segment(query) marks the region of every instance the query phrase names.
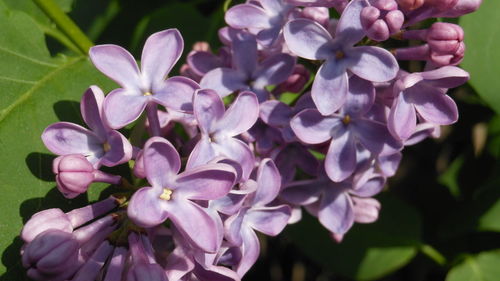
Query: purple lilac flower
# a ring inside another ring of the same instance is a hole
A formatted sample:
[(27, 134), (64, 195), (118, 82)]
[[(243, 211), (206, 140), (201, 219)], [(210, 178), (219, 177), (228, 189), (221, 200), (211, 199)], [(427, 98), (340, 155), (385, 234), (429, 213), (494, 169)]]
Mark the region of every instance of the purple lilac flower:
[(71, 280), (72, 281), (81, 281), (96, 280), (101, 269), (104, 267), (108, 257), (112, 255), (114, 248), (113, 244), (112, 246), (109, 241), (105, 240), (100, 245), (95, 251), (92, 255), (82, 266)]
[(478, 9), (483, 0), (426, 0), (423, 5), (418, 8), (408, 12), (406, 15), (407, 21), (405, 22), (405, 26), (410, 26), (418, 22), (431, 18), (437, 18), (441, 17), (450, 18), (455, 18), (473, 12)]
[(454, 101), (446, 94), (446, 89), (456, 87), (466, 82), (469, 78), (469, 74), (465, 71), (457, 67), (450, 66), (446, 66), (441, 68), (429, 71), (418, 73), (412, 73), (398, 80), (394, 87), (394, 93), (396, 97), (393, 103), (388, 120), (388, 128), (393, 135), (401, 140), (405, 140), (415, 132), (417, 123), (417, 114), (425, 121), (432, 124), (443, 125), (448, 125), (454, 123), (458, 118), (458, 110)]
[(250, 129), (255, 123), (258, 117), (259, 108), (257, 97), (251, 92), (243, 92), (238, 95), (236, 99), (229, 108), (225, 110), (223, 101), (215, 91), (207, 89), (197, 90), (194, 99), (194, 114), (197, 120), (201, 133), (201, 138), (190, 155), (187, 164), (188, 168), (196, 167), (207, 163), (211, 160), (218, 156), (224, 156), (237, 162), (243, 167), (243, 178), (247, 179), (254, 167), (254, 157), (248, 146), (243, 142), (234, 137)]
[(292, 182), (286, 186), (280, 196), (284, 200), (293, 204), (302, 206), (313, 205), (309, 210), (314, 209), (314, 215), (317, 215), (320, 223), (333, 233), (343, 235), (351, 228), (355, 220), (356, 214), (361, 222), (371, 222), (378, 217), (373, 213), (374, 209), (374, 203), (370, 201), (360, 201), (352, 198), (369, 198), (380, 192), (385, 183), (385, 178), (370, 169), (355, 175), (352, 179), (336, 183), (331, 181), (324, 172), (315, 179)]
[(114, 45), (99, 45), (91, 48), (89, 55), (96, 68), (119, 84), (122, 88), (113, 90), (106, 98), (103, 108), (106, 119), (112, 128), (121, 128), (137, 119), (148, 105), (153, 112), (157, 104), (180, 111), (192, 111), (191, 99), (194, 91), (199, 88), (197, 83), (185, 77), (177, 76), (165, 80), (170, 71), (182, 54), (184, 44), (182, 37), (177, 29), (169, 29), (153, 34), (147, 39), (142, 53), (140, 70), (131, 54), (120, 46)]
[(285, 1), (293, 5), (309, 7), (331, 7), (335, 8), (340, 14), (344, 10), (348, 3), (348, 0), (287, 0)]
[(217, 68), (208, 72), (201, 80), (200, 84), (202, 88), (214, 89), (222, 98), (236, 91), (241, 91), (248, 90), (254, 92), (257, 96), (260, 102), (262, 102), (268, 99), (269, 93), (265, 88), (266, 86), (279, 84), (287, 79), (292, 72), (295, 64), (295, 59), (291, 56), (287, 54), (281, 54), (271, 55), (259, 63), (257, 49), (257, 42), (255, 36), (241, 31), (230, 31), (232, 41), (233, 59), (233, 68)]
[(149, 239), (145, 236), (137, 233), (131, 232), (128, 237), (131, 259), (131, 263), (127, 273), (127, 281), (141, 281), (145, 280), (152, 281), (169, 281), (164, 270), (155, 260), (151, 243)]
[(122, 246), (115, 247), (115, 248), (107, 265), (103, 281), (122, 281), (122, 276), (125, 269), (125, 264), (128, 257), (128, 249)]
[(279, 172), (271, 159), (264, 159), (261, 162), (257, 171), (256, 182), (255, 181), (256, 190), (247, 197), (245, 202), (239, 212), (225, 220), (226, 239), (235, 246), (240, 247), (241, 255), (241, 259), (236, 267), (236, 271), (241, 277), (248, 271), (258, 258), (260, 247), (258, 239), (256, 235), (255, 230), (271, 236), (278, 235), (284, 228), (287, 224), (291, 214), (291, 210), (288, 205), (268, 206), (277, 196), (280, 190), (281, 180)]
[(86, 157), (91, 164), (98, 169), (101, 165), (108, 166), (115, 166), (129, 161), (132, 156), (132, 147), (126, 138), (120, 133), (110, 128), (103, 118), (102, 111), (102, 107), (104, 95), (101, 89), (96, 86), (91, 86), (84, 94), (80, 105), (83, 119), (92, 130), (89, 130), (79, 125), (67, 122), (58, 122), (47, 127), (42, 134), (42, 140), (47, 148), (52, 152), (58, 155), (80, 154)]
[(312, 86), (312, 97), (319, 111), (324, 115), (332, 114), (340, 108), (345, 102), (349, 86), (348, 70), (358, 76), (369, 81), (378, 82), (389, 81), (395, 77), (399, 68), (396, 60), (392, 54), (386, 50), (378, 47), (366, 46), (354, 47), (354, 45), (364, 37), (364, 31), (362, 27), (360, 18), (361, 10), (369, 5), (366, 0), (353, 0), (347, 6), (338, 23), (336, 31), (336, 37), (332, 38), (328, 31), (319, 24), (309, 20), (303, 19), (292, 20), (285, 26), (284, 33), (285, 41), (292, 52), (301, 57), (312, 60), (326, 60), (318, 71)]
[(344, 105), (341, 109), (339, 113), (335, 113), (328, 116), (323, 116), (318, 110), (312, 109), (306, 109), (293, 118), (291, 122), (291, 127), (299, 139), (304, 142), (310, 144), (319, 144), (331, 140), (325, 160), (325, 169), (330, 179), (336, 182), (341, 182), (350, 176), (354, 171), (358, 163), (356, 155), (356, 145), (361, 145), (375, 155), (385, 155), (392, 154), (398, 151), (402, 148), (402, 144), (394, 139), (389, 132), (385, 124), (368, 119), (364, 115), (374, 103), (375, 93), (374, 89), (371, 83), (354, 76), (351, 79), (351, 86)]
[(257, 41), (263, 46), (269, 48), (278, 44), (283, 41), (282, 36), (282, 29), (283, 27), (289, 19), (294, 7), (283, 0), (257, 0), (243, 4), (236, 5), (230, 8), (225, 14), (225, 20), (228, 25), (237, 29), (248, 29), (252, 34), (256, 35)]
[(142, 188), (135, 192), (128, 205), (128, 216), (138, 225), (142, 227), (152, 227), (160, 224), (169, 218), (189, 242), (207, 252), (216, 252), (221, 242), (218, 238), (221, 232), (218, 226), (218, 222), (206, 210), (192, 200), (213, 200), (226, 195), (234, 184), (235, 176), (234, 170), (230, 165), (218, 163), (202, 165), (195, 168), (188, 169), (182, 173), (178, 174), (181, 165), (179, 155), (174, 147), (165, 139), (158, 137), (153, 137), (145, 144), (144, 155), (144, 171), (151, 186)]

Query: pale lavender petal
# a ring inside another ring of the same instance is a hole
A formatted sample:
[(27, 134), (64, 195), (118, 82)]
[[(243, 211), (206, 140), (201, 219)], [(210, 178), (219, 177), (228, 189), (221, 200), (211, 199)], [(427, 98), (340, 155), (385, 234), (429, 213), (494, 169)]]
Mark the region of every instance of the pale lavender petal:
[(46, 128), (42, 134), (42, 140), (47, 148), (53, 153), (59, 155), (75, 154), (90, 155), (97, 154), (102, 155), (103, 149), (101, 140), (92, 132), (87, 129), (75, 124), (67, 122), (59, 122), (53, 124)]
[(386, 180), (382, 174), (375, 172), (373, 168), (371, 168), (361, 173), (356, 174), (353, 181), (353, 185), (350, 193), (360, 197), (371, 197), (379, 193), (383, 188), (385, 184)]
[(217, 156), (214, 145), (210, 141), (208, 137), (202, 137), (198, 142), (192, 151), (189, 157), (186, 165), (187, 169), (198, 166), (206, 164)]
[(461, 85), (466, 82), (469, 78), (469, 73), (462, 69), (458, 67), (452, 66), (445, 66), (434, 70), (428, 71), (421, 73), (422, 79), (428, 80), (425, 82), (435, 87), (448, 88), (452, 88), (457, 87)]
[(378, 122), (366, 119), (360, 119), (352, 123), (352, 127), (355, 132), (357, 138), (361, 143), (364, 147), (376, 155), (386, 155), (393, 154), (401, 150), (403, 146), (401, 142), (396, 140), (389, 132), (386, 125)]
[(90, 59), (97, 69), (116, 82), (124, 88), (129, 88), (138, 91), (143, 87), (141, 80), (140, 73), (135, 60), (129, 52), (120, 46), (108, 44), (110, 45), (98, 45), (90, 48), (89, 53)]
[(185, 112), (193, 112), (193, 106), (192, 104), (195, 91), (201, 87), (196, 82), (186, 77), (180, 76), (176, 76), (170, 78), (163, 82), (161, 84), (152, 96), (153, 99), (158, 103), (170, 109)]
[(107, 143), (109, 144), (110, 150), (105, 153), (100, 162), (102, 165), (110, 167), (128, 162), (132, 157), (133, 148), (129, 141), (120, 133), (117, 131), (108, 131)]
[(221, 143), (214, 143), (217, 147), (216, 150), (220, 155), (225, 156), (241, 164), (243, 171), (242, 179), (245, 180), (250, 176), (250, 174), (254, 167), (255, 159), (253, 154), (248, 145), (237, 139), (231, 138), (227, 138)]
[(314, 109), (306, 109), (301, 112), (293, 118), (290, 122), (291, 127), (299, 139), (304, 142), (310, 144), (317, 144), (325, 142), (332, 138), (331, 131), (342, 124), (338, 118), (328, 117), (322, 116), (320, 112)]
[(245, 92), (240, 93), (216, 125), (214, 129), (215, 132), (229, 136), (235, 136), (243, 133), (250, 129), (257, 121), (259, 114), (259, 103), (255, 94), (254, 93), (245, 91)]
[(345, 114), (349, 114), (351, 117), (356, 116), (362, 116), (369, 111), (373, 104), (375, 100), (375, 89), (372, 83), (366, 80), (360, 78), (356, 76), (352, 76), (349, 80), (349, 91), (344, 105), (342, 109)]
[(340, 18), (335, 33), (336, 35), (335, 39), (342, 43), (345, 46), (353, 46), (362, 39), (365, 35), (365, 33), (361, 23), (361, 12), (364, 8), (370, 6), (366, 0), (353, 0), (347, 5)]
[(188, 170), (178, 175), (173, 186), (176, 190), (175, 193), (184, 198), (187, 198), (193, 200), (214, 200), (226, 195), (230, 191), (234, 184), (235, 178), (235, 170), (229, 165), (220, 163), (218, 164), (213, 163), (200, 166)]
[(225, 237), (230, 244), (234, 246), (241, 246), (243, 242), (242, 232), (243, 222), (248, 209), (246, 207), (239, 210), (239, 212), (233, 215), (226, 219), (224, 223), (224, 227)]
[(196, 91), (193, 103), (194, 110), (194, 114), (198, 123), (199, 127), (203, 134), (207, 135), (214, 132), (216, 125), (223, 116), (225, 112), (224, 104), (221, 98), (215, 91), (208, 89), (202, 89), (197, 91)]
[(155, 263), (150, 263), (140, 262), (132, 265), (129, 270), (127, 274), (126, 281), (141, 281), (145, 280), (152, 281), (168, 281), (166, 274), (163, 269), (160, 265)]
[(263, 8), (250, 4), (241, 4), (231, 7), (225, 14), (225, 20), (228, 25), (234, 28), (238, 29), (251, 28), (266, 29), (271, 27), (270, 17)]
[(456, 104), (452, 98), (438, 90), (430, 87), (421, 87), (417, 86), (407, 90), (411, 96), (409, 97), (410, 101), (414, 104), (415, 108), (421, 117), (426, 121), (434, 124), (443, 125), (448, 125), (454, 123), (458, 120), (458, 109)]
[(270, 48), (274, 46), (272, 45), (278, 45), (280, 41), (284, 43), (283, 41), (283, 37), (281, 35), (281, 30), (282, 30), (281, 26), (274, 26), (273, 28), (265, 29), (258, 32), (256, 38), (259, 44), (263, 46), (265, 48)]
[(106, 133), (107, 129), (109, 129), (106, 123), (103, 123), (102, 117), (102, 107), (104, 100), (104, 94), (101, 89), (97, 86), (92, 86), (87, 89), (83, 95), (82, 100), (80, 104), (80, 110), (84, 121), (95, 134), (104, 142), (106, 138)]
[(231, 45), (233, 53), (232, 56), (232, 60), (233, 68), (239, 72), (249, 78), (255, 70), (257, 66), (258, 61), (257, 42), (255, 36), (249, 33), (242, 31), (236, 31), (232, 30), (230, 33), (232, 40), (232, 45)]
[(138, 119), (141, 114), (144, 110), (148, 101), (148, 97), (142, 95), (135, 90), (122, 89), (120, 88), (114, 90), (106, 96), (103, 107), (104, 115), (106, 120), (111, 128), (115, 129), (119, 129), (129, 124)]
[(243, 73), (232, 69), (226, 68), (217, 68), (210, 71), (201, 79), (200, 84), (201, 88), (206, 89), (211, 89), (217, 92), (219, 96), (224, 97), (228, 95), (237, 90), (249, 88), (246, 82), (249, 78)]
[(374, 82), (383, 82), (391, 80), (395, 78), (398, 72), (399, 68), (397, 61), (391, 53), (383, 48), (370, 46), (361, 46), (350, 49), (347, 55), (350, 64), (349, 68), (354, 74), (366, 80)]
[(203, 267), (197, 263), (193, 271), (194, 275), (200, 280), (221, 281), (240, 281), (240, 278), (237, 273), (230, 269), (223, 266), (210, 266), (206, 268)]
[(129, 202), (127, 209), (127, 215), (134, 223), (141, 227), (145, 227), (147, 228), (159, 225), (165, 221), (168, 218), (167, 205), (171, 203), (161, 199), (160, 198), (163, 192), (163, 187), (143, 187), (134, 193)]
[(354, 204), (353, 208), (354, 212), (354, 220), (358, 223), (371, 223), (375, 222), (378, 218), (379, 212), (381, 208), (381, 204), (375, 199), (371, 198), (363, 198), (351, 197)]
[(269, 203), (275, 199), (278, 194), (280, 190), (281, 184), (281, 177), (279, 172), (272, 159), (268, 158), (262, 160), (257, 171), (257, 185), (258, 187), (255, 193), (252, 204), (254, 206), (263, 206)]
[(333, 39), (328, 31), (318, 23), (314, 21), (306, 19), (296, 19), (287, 23), (283, 28), (284, 36), (286, 43), (291, 52), (300, 57), (312, 60), (324, 60), (334, 55), (332, 44)]
[[(168, 280), (180, 280), (183, 276), (187, 274), (193, 270), (195, 266), (195, 262), (193, 259), (192, 255), (188, 254), (185, 249), (185, 245), (177, 245), (173, 251), (168, 254), (167, 259), (167, 264), (165, 270)], [(184, 240), (181, 241), (184, 242)]]
[(240, 263), (238, 264), (236, 272), (242, 277), (255, 263), (258, 258), (260, 251), (260, 246), (258, 238), (256, 234), (252, 229), (248, 227), (244, 227), (242, 230), (243, 243), (242, 256)]
[(335, 191), (333, 188), (325, 193), (321, 201), (318, 214), (318, 218), (321, 224), (327, 228), (330, 231), (337, 234), (344, 234), (350, 229), (353, 224), (354, 220), (353, 204), (348, 194), (344, 193), (341, 189)]
[(261, 103), (259, 107), (260, 111), (259, 117), (267, 124), (274, 127), (287, 125), (289, 123), (292, 116), (292, 109), (287, 105), (277, 100), (269, 100)]
[(279, 234), (286, 226), (291, 215), (291, 208), (287, 205), (276, 206), (263, 208), (253, 208), (249, 210), (245, 218), (245, 222), (254, 229), (265, 234), (269, 236), (275, 236)]
[(388, 118), (388, 128), (392, 135), (402, 140), (408, 139), (415, 130), (417, 121), (416, 114), (415, 110), (412, 104), (406, 101), (406, 96), (403, 92), (395, 99)]
[(222, 241), (218, 241), (219, 234), (217, 233), (218, 227), (217, 223), (207, 212), (207, 211), (198, 205), (186, 199), (175, 199), (175, 190), (173, 196), (174, 199), (168, 201), (165, 205), (165, 209), (168, 213), (170, 218), (177, 228), (187, 240), (195, 246), (207, 252), (213, 253), (217, 251)]
[(147, 179), (150, 184), (155, 187), (171, 188), (181, 164), (179, 154), (169, 141), (160, 137), (152, 137), (146, 142), (143, 154), (144, 167)]
[(104, 278), (103, 281), (120, 281), (122, 280), (122, 276), (125, 269), (125, 263), (127, 259), (128, 255), (128, 249), (124, 247), (116, 247), (110, 260), (107, 266), (106, 273)]
[(379, 157), (378, 161), (379, 167), (382, 172), (385, 176), (390, 177), (394, 176), (399, 166), (399, 164), (402, 158), (402, 154), (403, 153), (399, 152), (394, 154)]
[(280, 197), (286, 201), (296, 205), (308, 205), (318, 201), (322, 188), (325, 183), (320, 182), (316, 179), (312, 180), (308, 180), (296, 181), (286, 185), (282, 192), (280, 193)]
[(70, 280), (75, 281), (82, 281), (95, 280), (97, 276), (100, 272), (101, 268), (103, 268), (106, 261), (111, 254), (113, 250), (114, 246), (111, 245), (108, 241), (104, 241), (96, 250), (92, 255), (78, 271), (75, 276)]
[(197, 51), (189, 54), (186, 60), (193, 71), (198, 75), (202, 76), (211, 70), (219, 67), (223, 67), (221, 59), (215, 55), (210, 52), (204, 51)]
[(346, 58), (338, 61), (335, 59), (329, 59), (320, 67), (313, 83), (311, 93), (313, 101), (320, 112), (324, 115), (329, 115), (335, 112), (344, 104), (348, 90), (348, 75), (346, 71)]
[(352, 135), (349, 131), (339, 131), (334, 138), (331, 143), (328, 150), (325, 160), (325, 170), (328, 176), (332, 181), (336, 182), (340, 182), (346, 179), (352, 174), (356, 167), (356, 154), (355, 141)]
[(141, 68), (143, 77), (147, 82), (154, 94), (156, 94), (156, 90), (162, 87), (162, 83), (166, 78), (172, 68), (181, 56), (184, 46), (183, 38), (177, 29), (169, 29), (152, 34), (146, 41), (143, 50), (141, 60)]
[(254, 82), (253, 87), (258, 88), (262, 88), (269, 85), (275, 85), (280, 83), (284, 81), (292, 74), (295, 63), (295, 59), (291, 56), (287, 54), (279, 54), (268, 58), (261, 62), (261, 63), (253, 74)]
[(286, 1), (278, 0), (258, 0), (259, 4), (269, 13), (273, 15), (276, 15), (283, 12), (287, 9), (291, 7)]

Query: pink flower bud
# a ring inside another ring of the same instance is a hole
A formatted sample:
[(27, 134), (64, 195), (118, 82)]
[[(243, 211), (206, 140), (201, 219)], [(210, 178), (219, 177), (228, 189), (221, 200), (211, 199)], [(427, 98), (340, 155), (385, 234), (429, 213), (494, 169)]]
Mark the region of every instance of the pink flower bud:
[(364, 198), (352, 197), (352, 199), (354, 204), (353, 208), (354, 212), (354, 220), (358, 223), (371, 223), (375, 222), (378, 218), (379, 213), (381, 205), (376, 199), (370, 198)]
[(21, 238), (26, 242), (31, 242), (36, 236), (45, 231), (49, 229), (54, 229), (69, 233), (73, 232), (73, 227), (71, 222), (69, 216), (61, 210), (56, 208), (44, 210), (33, 215), (24, 226), (21, 232)]
[(463, 41), (464, 37), (464, 33), (461, 27), (455, 24), (439, 22), (432, 25), (427, 34), (427, 40), (430, 50), (430, 58), (432, 62), (439, 66), (452, 65), (456, 65), (462, 61), (465, 51), (465, 45)]
[(425, 0), (396, 0), (399, 6), (402, 10), (409, 11), (415, 10), (423, 5)]
[(361, 12), (361, 23), (368, 37), (373, 40), (378, 41), (383, 41), (388, 40), (389, 36), (399, 31), (404, 23), (404, 14), (398, 9), (397, 3), (393, 0), (373, 0), (369, 3), (373, 5), (363, 8)]
[(115, 184), (120, 183), (121, 177), (119, 176), (110, 175), (95, 169), (91, 163), (83, 155), (77, 154), (58, 156), (53, 162), (53, 171), (56, 175), (57, 188), (65, 197), (70, 199), (74, 198), (80, 194), (86, 192), (89, 186), (93, 182), (103, 182)]

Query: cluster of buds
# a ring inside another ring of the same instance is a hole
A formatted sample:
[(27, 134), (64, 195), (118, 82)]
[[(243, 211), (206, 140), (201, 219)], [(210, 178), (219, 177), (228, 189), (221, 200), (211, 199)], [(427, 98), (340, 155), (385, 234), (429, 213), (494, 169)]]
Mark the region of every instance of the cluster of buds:
[[(354, 223), (376, 222), (381, 205), (373, 196), (381, 192), (388, 178), (395, 174), (402, 156), (401, 149), (429, 137), (439, 137), (441, 127), (458, 121), (457, 105), (445, 92), (464, 83), (470, 78), (467, 72), (455, 66), (464, 57), (463, 31), (458, 25), (437, 22), (425, 30), (409, 29), (421, 20), (436, 17), (456, 17), (477, 9), (481, 0), (252, 0), (232, 7), (224, 14), (227, 25), (219, 31), (222, 47), (214, 54), (207, 43), (197, 43), (180, 69), (182, 76), (167, 76), (183, 53), (184, 41), (178, 30), (170, 29), (153, 34), (146, 40), (139, 67), (130, 52), (116, 45), (98, 45), (90, 49), (90, 59), (97, 69), (121, 86), (105, 96), (99, 86), (90, 86), (81, 99), (82, 117), (89, 129), (73, 123), (59, 122), (48, 126), (41, 136), (48, 150), (60, 156), (52, 163), (58, 188), (65, 197), (72, 198), (86, 192), (93, 182), (103, 182), (123, 187), (123, 192), (97, 203), (65, 213), (56, 208), (36, 213), (23, 228), (23, 263), (31, 279), (43, 281), (72, 280), (136, 281), (151, 280), (187, 281), (240, 280), (258, 259), (260, 246), (257, 233), (273, 236), (278, 235), (286, 225), (300, 221), (302, 209), (310, 212), (339, 243)], [(398, 38), (425, 41), (424, 45), (388, 51), (381, 43)], [(399, 68), (398, 60), (425, 60), (425, 71), (410, 73)], [(113, 175), (100, 170), (102, 166), (111, 167), (127, 163), (133, 170), (128, 176)], [(309, 89), (312, 70), (297, 62), (297, 57), (312, 61), (319, 66)], [(133, 126), (134, 138), (118, 131), (126, 126)], [(280, 99), (290, 91), (297, 97), (287, 104)], [(339, 11), (340, 19), (329, 19), (330, 6)]]

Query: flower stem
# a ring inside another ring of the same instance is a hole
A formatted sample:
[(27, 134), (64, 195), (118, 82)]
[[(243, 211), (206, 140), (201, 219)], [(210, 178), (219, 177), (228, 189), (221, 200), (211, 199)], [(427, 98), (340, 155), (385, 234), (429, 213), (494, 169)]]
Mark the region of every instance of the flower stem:
[(434, 261), (441, 266), (446, 264), (446, 258), (439, 252), (436, 249), (429, 245), (422, 245), (420, 249), (421, 253), (422, 253)]
[(61, 29), (64, 34), (68, 36), (71, 41), (77, 46), (80, 52), (84, 55), (88, 55), (88, 51), (93, 45), (92, 41), (88, 38), (78, 26), (67, 16), (53, 0), (33, 0), (48, 17), (53, 21), (54, 21), (58, 28)]

